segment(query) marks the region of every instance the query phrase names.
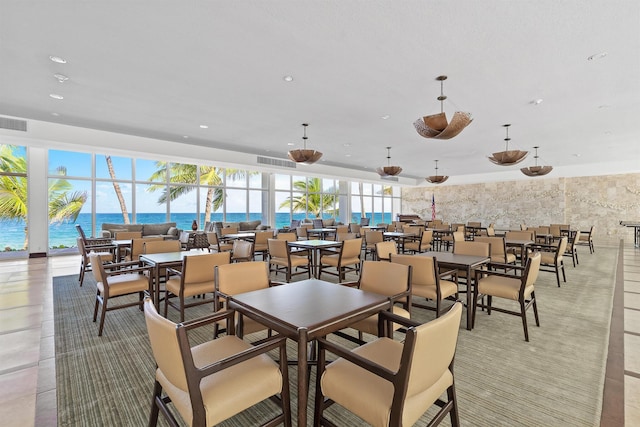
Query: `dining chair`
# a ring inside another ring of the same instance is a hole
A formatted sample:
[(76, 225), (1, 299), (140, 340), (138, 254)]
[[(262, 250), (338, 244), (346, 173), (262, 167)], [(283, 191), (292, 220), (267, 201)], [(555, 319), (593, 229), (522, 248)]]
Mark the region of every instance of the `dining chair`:
[(151, 241), (144, 242), (143, 247), (143, 254), (161, 253), (170, 252), (179, 252), (181, 249), (181, 243), (177, 240), (155, 240)]
[(580, 236), (580, 237), (577, 242), (577, 245), (584, 246), (588, 246), (591, 254), (595, 253), (594, 252), (593, 236), (594, 230), (594, 226), (591, 226), (589, 230), (587, 231), (581, 231)]
[(336, 241), (341, 242), (346, 240), (359, 238), (359, 236), (355, 233), (337, 233), (336, 236)]
[(87, 251), (82, 238), (78, 236), (77, 241), (78, 248), (81, 258), (81, 264), (78, 279), (81, 287), (83, 285), (84, 277), (86, 272), (92, 271), (91, 261), (90, 256), (95, 255), (99, 256), (101, 265), (103, 263), (111, 263), (115, 261), (115, 256), (116, 246), (111, 244), (107, 245), (94, 245), (90, 251)]
[(284, 271), (286, 278), (286, 282), (290, 282), (292, 276), (307, 273), (309, 280), (311, 277), (311, 259), (308, 251), (303, 255), (298, 255), (294, 253), (286, 240), (282, 239), (268, 239), (268, 248), (269, 254), (268, 263), (270, 272), (275, 272), (276, 277), (279, 272)]
[(375, 255), (376, 248), (376, 244), (380, 242), (384, 241), (384, 235), (382, 231), (366, 231), (364, 237), (365, 247), (365, 251), (364, 258), (367, 259), (367, 254), (371, 254), (371, 258), (374, 259)]
[(422, 231), (418, 240), (405, 242), (403, 249), (404, 249), (404, 252), (416, 253), (420, 253), (429, 251), (432, 247), (433, 235), (433, 230), (426, 230)]
[(143, 254), (144, 248), (144, 243), (152, 241), (158, 241), (165, 240), (161, 237), (147, 237), (145, 238), (136, 238), (132, 239), (131, 247), (127, 249), (127, 253), (125, 257), (125, 261), (138, 261), (141, 254)]
[[(410, 318), (411, 308), (411, 266), (385, 261), (362, 261), (360, 276), (358, 281), (341, 282), (340, 285), (355, 287), (362, 290), (388, 296), (390, 303), (389, 311), (404, 318)], [(340, 330), (337, 335), (358, 343), (363, 343), (363, 333), (377, 336), (379, 331), (378, 326), (378, 315), (374, 315), (349, 325), (358, 332), (358, 340)], [(393, 324), (393, 331), (401, 327), (397, 324)]]
[[(541, 256), (539, 252), (527, 258), (526, 266), (514, 266), (509, 268), (519, 272), (509, 273), (496, 271), (505, 265), (490, 263), (488, 271), (482, 270), (476, 271), (476, 284), (474, 288), (472, 328), (475, 328), (475, 318), (479, 300), (480, 304), (484, 310), (484, 297), (486, 296), (487, 303), (486, 307), (488, 316), (493, 310), (521, 317), (525, 337), (525, 341), (529, 342), (529, 336), (526, 315), (526, 310), (532, 306), (537, 327), (540, 326), (534, 287), (540, 270)], [(510, 309), (492, 306), (493, 297), (501, 298), (517, 302), (519, 306), (519, 312)]]
[(541, 264), (540, 271), (549, 272), (554, 272), (557, 280), (557, 286), (560, 287), (560, 271), (562, 271), (563, 281), (566, 282), (566, 276), (563, 259), (563, 256), (567, 246), (568, 238), (565, 236), (557, 240), (555, 244), (546, 245), (540, 244), (536, 244), (531, 247), (532, 251), (541, 253)]
[[(93, 322), (96, 322), (99, 308), (101, 308), (98, 332), (98, 336), (102, 336), (107, 311), (125, 308), (133, 306), (138, 306), (142, 309), (144, 293), (146, 290), (150, 295), (152, 291), (152, 285), (150, 267), (140, 267), (138, 261), (107, 264), (102, 264), (99, 254), (90, 255), (90, 260), (94, 277), (96, 281), (96, 294), (93, 318)], [(139, 297), (138, 301), (132, 301), (128, 299), (123, 303), (119, 305), (110, 305), (110, 302), (120, 297), (124, 297), (137, 294)]]
[(220, 229), (220, 234), (221, 236), (225, 236), (231, 234), (238, 234), (239, 230), (238, 227), (224, 227)]
[[(214, 271), (215, 281), (215, 304), (214, 302), (215, 311), (225, 310), (227, 307), (227, 301), (229, 297), (246, 292), (267, 288), (272, 286), (269, 276), (269, 268), (266, 262), (259, 261), (250, 261), (242, 263), (238, 263), (224, 264), (216, 266)], [(237, 335), (241, 337), (250, 334), (267, 329), (267, 327), (248, 317), (245, 317), (236, 312), (235, 328)], [(215, 336), (226, 326), (215, 324)]]
[[(382, 317), (406, 327), (406, 338), (401, 342), (388, 337), (382, 337), (352, 350), (322, 338), (318, 339), (318, 358), (314, 420), (314, 426), (334, 425), (324, 418), (324, 410), (335, 403), (359, 417), (369, 425), (377, 427), (414, 425), (433, 404), (440, 408), (428, 425), (436, 425), (449, 414), (451, 426), (460, 426), (453, 368), (462, 309), (462, 303), (456, 303), (447, 313), (432, 321), (422, 324), (385, 312), (380, 313)], [(335, 361), (328, 363), (326, 353), (331, 353), (338, 357)]]
[(79, 224), (74, 224), (79, 236), (83, 241), (85, 248), (90, 251), (95, 246), (99, 246), (111, 244), (111, 238), (87, 237), (81, 225)]
[(268, 256), (268, 240), (274, 237), (273, 231), (261, 231), (255, 233), (254, 243), (253, 250), (254, 260), (256, 254), (261, 254), (263, 261), (266, 261)]
[(577, 242), (579, 241), (581, 233), (579, 230), (574, 230), (569, 232), (569, 238), (568, 236), (567, 246), (563, 255), (563, 256), (572, 258), (573, 265), (574, 269), (579, 262), (577, 250)]
[(232, 262), (242, 262), (251, 261), (254, 259), (253, 248), (253, 244), (247, 240), (237, 239), (233, 241), (232, 249), (231, 254), (232, 252), (231, 258)]
[[(212, 253), (184, 256), (181, 267), (178, 269), (171, 268), (167, 269), (167, 279), (165, 284), (164, 315), (167, 318), (169, 306), (179, 311), (180, 321), (184, 321), (185, 315), (185, 309), (188, 308), (208, 303), (215, 304), (215, 293), (214, 270), (216, 266), (230, 263), (230, 252), (221, 252), (219, 253)], [(192, 298), (191, 302), (187, 302), (188, 297), (202, 296), (199, 298)], [(171, 298), (177, 298), (178, 303), (173, 302)], [(209, 293), (210, 297), (206, 298)]]
[(376, 250), (375, 251), (376, 259), (382, 261), (389, 261), (391, 254), (398, 254), (396, 242), (392, 240), (387, 241), (379, 242), (375, 245)]
[(130, 240), (134, 238), (142, 238), (142, 232), (140, 231), (120, 231), (114, 233), (114, 240)]
[(360, 224), (356, 223), (350, 223), (349, 226), (349, 231), (350, 233), (354, 233), (358, 236), (356, 237), (361, 237), (360, 234), (361, 230), (359, 229), (361, 228)]
[[(180, 425), (173, 413), (174, 409), (188, 425), (203, 427), (216, 425), (268, 398), (276, 403), (280, 409), (273, 418), (262, 424), (268, 426), (284, 423), (285, 427), (291, 427), (290, 398), (285, 337), (274, 336), (255, 346), (236, 336), (232, 327), (225, 335), (192, 347), (189, 338), (190, 332), (217, 322), (226, 322), (233, 318), (233, 311), (220, 312), (189, 322), (177, 324), (159, 315), (151, 301), (148, 297), (144, 302), (144, 313), (151, 349), (156, 363), (151, 411), (148, 426), (157, 426), (159, 413), (163, 414), (169, 424), (175, 426)], [(277, 351), (279, 363), (274, 362), (267, 353), (271, 351)]]
[[(486, 242), (466, 241), (455, 241), (453, 249), (453, 254), (476, 256), (490, 258), (491, 252), (491, 244)], [(472, 277), (467, 277), (467, 271), (463, 270), (458, 270), (458, 279), (464, 279), (464, 284), (468, 286), (471, 279), (473, 279), (473, 271), (471, 273)]]
[(224, 242), (220, 241), (216, 232), (207, 232), (206, 234), (209, 245), (208, 249), (210, 253), (211, 252), (228, 252), (232, 251), (233, 247), (232, 243)]
[(510, 264), (515, 264), (517, 261), (516, 254), (507, 252), (506, 247), (506, 242), (504, 237), (500, 237), (492, 236), (494, 237), (484, 236), (476, 236), (474, 239), (475, 242), (484, 242), (490, 244), (490, 254), (491, 262), (497, 263)]
[[(356, 238), (343, 241), (337, 252), (333, 251), (321, 251), (318, 277), (320, 280), (323, 273), (338, 276), (339, 281), (344, 281), (346, 271), (354, 271), (358, 272), (360, 268), (362, 245), (362, 238)], [(328, 268), (335, 268), (336, 272), (326, 269)]]
[(324, 228), (323, 220), (321, 219), (312, 219), (312, 225), (314, 229), (319, 229)]
[[(436, 257), (408, 255), (391, 255), (390, 262), (411, 266), (411, 286), (412, 306), (435, 311), (437, 318), (449, 308), (443, 309), (442, 302), (446, 299), (458, 300), (458, 287), (457, 270), (440, 271)], [(434, 301), (436, 305), (435, 307), (416, 302), (418, 297)], [(444, 278), (451, 278), (454, 280), (447, 280)]]

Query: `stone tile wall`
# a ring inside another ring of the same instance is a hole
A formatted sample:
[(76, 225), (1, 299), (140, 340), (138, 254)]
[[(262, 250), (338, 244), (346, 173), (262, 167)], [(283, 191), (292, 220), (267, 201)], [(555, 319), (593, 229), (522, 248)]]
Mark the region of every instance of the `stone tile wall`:
[(431, 219), (431, 197), (435, 195), (436, 217), (450, 223), (466, 223), (470, 221), (481, 221), (484, 226), (494, 222), (496, 228), (518, 229), (522, 223), (532, 226), (545, 225), (553, 223), (566, 223), (581, 230), (588, 230), (591, 225), (595, 226), (595, 237), (620, 238), (633, 239), (633, 229), (620, 226), (620, 220), (640, 221), (640, 173), (602, 176), (562, 178), (533, 178), (529, 180), (487, 183), (455, 186), (402, 188), (402, 214), (417, 214), (426, 219)]

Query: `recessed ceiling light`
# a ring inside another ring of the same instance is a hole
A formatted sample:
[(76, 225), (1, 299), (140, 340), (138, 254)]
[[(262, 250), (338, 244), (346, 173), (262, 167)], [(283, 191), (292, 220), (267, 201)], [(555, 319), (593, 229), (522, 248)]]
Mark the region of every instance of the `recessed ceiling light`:
[(286, 82), (292, 82), (294, 80), (293, 76), (289, 75), (285, 75), (284, 77), (283, 75), (283, 80)]
[(344, 156), (348, 157), (351, 157), (351, 154), (347, 154)]
[(200, 125), (199, 127), (202, 129), (208, 129), (208, 125)]
[(352, 145), (349, 143), (344, 143), (343, 146), (345, 147), (349, 147)]
[(598, 59), (601, 59), (607, 56), (608, 53), (606, 52), (603, 52), (599, 53), (589, 56), (587, 59), (590, 61)]
[(56, 56), (52, 56), (54, 55), (50, 56), (49, 55), (49, 59), (54, 62), (56, 63), (65, 64), (68, 62), (63, 58)]
[(60, 115), (60, 114), (56, 112), (52, 112), (51, 114), (52, 116), (56, 116), (56, 117)]
[(575, 157), (579, 157), (582, 155), (578, 153), (576, 153), (572, 155)]
[(290, 142), (286, 144), (289, 146), (292, 146), (296, 144), (292, 142)]
[(531, 101), (531, 104), (536, 105), (540, 105), (543, 101), (543, 99), (539, 98), (540, 99), (535, 99)]
[(49, 95), (51, 98), (59, 100), (63, 100), (64, 98), (63, 96), (58, 94), (53, 93)]
[(190, 137), (188, 135), (184, 135), (183, 137), (184, 139), (188, 139)]
[(61, 83), (63, 83), (69, 79), (69, 77), (63, 74), (57, 73), (53, 76)]
[(601, 105), (600, 105), (596, 108), (600, 109), (604, 109), (609, 108), (612, 106), (605, 104)]
[(390, 116), (388, 115), (384, 115), (380, 117), (382, 118), (380, 119), (386, 120), (390, 118)]

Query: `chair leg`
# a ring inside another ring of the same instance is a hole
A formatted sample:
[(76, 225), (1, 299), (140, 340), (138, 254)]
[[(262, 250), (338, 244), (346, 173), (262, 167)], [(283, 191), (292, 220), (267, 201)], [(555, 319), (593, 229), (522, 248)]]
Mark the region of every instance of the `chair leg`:
[(557, 263), (555, 266), (555, 270), (557, 282), (557, 286), (560, 287), (561, 287), (560, 282), (559, 271), (559, 267)]
[(563, 281), (566, 283), (566, 277), (564, 265), (563, 261), (561, 259), (560, 263), (560, 267), (562, 270)]
[(524, 331), (525, 339), (525, 341), (529, 342), (529, 338), (527, 325), (526, 312), (525, 303), (524, 301), (520, 301), (520, 305), (522, 322)]
[(448, 401), (452, 402), (452, 406), (450, 412), (450, 418), (452, 427), (460, 427), (460, 421), (458, 411), (457, 399), (455, 389), (455, 381), (447, 390)]
[(102, 336), (103, 329), (104, 327), (104, 323), (106, 315), (107, 307), (107, 299), (103, 298), (102, 303), (102, 307), (101, 311), (99, 327), (98, 336)]
[(535, 292), (532, 292), (530, 297), (531, 299), (530, 305), (531, 304), (532, 304), (534, 313), (535, 320), (536, 322), (536, 326), (540, 327), (539, 316), (538, 318), (537, 302), (535, 296)]
[(156, 400), (161, 398), (162, 388), (158, 381), (155, 381), (153, 394), (152, 398), (152, 402), (148, 426), (153, 427), (157, 426), (159, 412), (159, 408), (156, 402)]

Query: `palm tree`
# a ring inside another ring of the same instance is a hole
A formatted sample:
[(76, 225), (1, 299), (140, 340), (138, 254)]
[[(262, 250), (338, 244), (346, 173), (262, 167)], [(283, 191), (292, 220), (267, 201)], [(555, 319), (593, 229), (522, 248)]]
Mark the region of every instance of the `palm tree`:
[[(290, 207), (293, 212), (307, 212), (313, 214), (316, 218), (320, 218), (323, 212), (329, 213), (333, 215), (338, 213), (338, 209), (335, 206), (338, 200), (337, 194), (321, 194), (322, 186), (322, 182), (320, 178), (310, 178), (305, 181), (295, 181), (293, 184), (294, 189), (302, 193), (298, 196), (289, 197), (280, 204), (279, 208)], [(326, 190), (330, 193), (334, 193), (333, 188)]]
[[(164, 204), (168, 200), (172, 201), (192, 191), (196, 188), (198, 166), (193, 164), (188, 164), (170, 163), (158, 161), (156, 164), (157, 169), (149, 179), (150, 181), (159, 182), (148, 187), (147, 191), (153, 192), (158, 191), (162, 191), (158, 199), (158, 204)], [(225, 171), (228, 178), (239, 179), (259, 172), (248, 172), (244, 170), (219, 168), (212, 166), (200, 166), (200, 175), (199, 184), (208, 186), (207, 191), (205, 211), (205, 222), (209, 222), (211, 218), (211, 213), (220, 209), (224, 201), (225, 194), (222, 187), (223, 182), (222, 177)], [(167, 188), (166, 181), (167, 174), (170, 174), (170, 181), (171, 185)]]
[(120, 206), (123, 217), (124, 224), (130, 224), (129, 217), (127, 207), (119, 184), (116, 180), (116, 176), (115, 171), (112, 160), (110, 155), (106, 155), (105, 158), (110, 176), (113, 182), (114, 190)]
[[(25, 156), (15, 156), (16, 147), (9, 145), (0, 145), (0, 219), (6, 219), (25, 222), (25, 241), (22, 249), (27, 249), (28, 241), (27, 174), (27, 165)], [(72, 192), (73, 186), (65, 179), (50, 180), (49, 189), (49, 220), (51, 224), (70, 220), (75, 221), (87, 199), (87, 192)], [(66, 175), (66, 168), (61, 166), (56, 169), (58, 175)]]

